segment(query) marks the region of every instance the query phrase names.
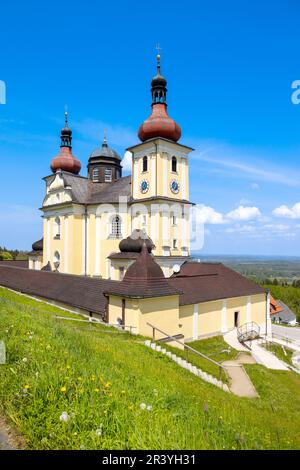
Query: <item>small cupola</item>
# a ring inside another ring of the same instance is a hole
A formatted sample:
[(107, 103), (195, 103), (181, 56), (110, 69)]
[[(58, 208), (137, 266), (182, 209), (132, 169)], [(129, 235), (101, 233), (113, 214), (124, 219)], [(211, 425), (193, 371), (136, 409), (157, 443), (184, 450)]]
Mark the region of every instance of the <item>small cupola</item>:
[(66, 171), (74, 174), (78, 174), (81, 168), (81, 164), (79, 160), (72, 154), (72, 131), (68, 125), (68, 113), (66, 110), (65, 115), (65, 126), (61, 130), (61, 136), (60, 153), (54, 157), (51, 163), (51, 169), (54, 174), (58, 170)]
[(122, 177), (122, 173), (121, 158), (117, 152), (113, 149), (108, 146), (106, 138), (106, 133), (104, 130), (104, 137), (103, 141), (102, 146), (97, 148), (92, 152), (88, 161), (88, 177), (95, 183), (110, 183), (115, 181)]

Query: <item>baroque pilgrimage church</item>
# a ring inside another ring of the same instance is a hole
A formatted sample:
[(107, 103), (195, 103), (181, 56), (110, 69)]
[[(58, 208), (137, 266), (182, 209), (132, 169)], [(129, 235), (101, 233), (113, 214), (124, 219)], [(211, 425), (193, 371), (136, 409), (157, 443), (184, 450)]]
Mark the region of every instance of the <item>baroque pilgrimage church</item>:
[(43, 241), (37, 244), (41, 252), (38, 256), (32, 254), (30, 265), (33, 269), (39, 269), (44, 265), (65, 273), (88, 275), (118, 280), (122, 279), (127, 268), (137, 256), (132, 237), (120, 244), (120, 240), (129, 237), (136, 228), (149, 235), (156, 260), (166, 276), (172, 275), (174, 263), (180, 265), (190, 257), (189, 236), (189, 211), (191, 204), (189, 200), (188, 155), (193, 149), (178, 143), (182, 129), (167, 115), (167, 82), (160, 72), (160, 56), (157, 56), (157, 74), (151, 81), (152, 109), (151, 116), (139, 127), (138, 135), (141, 142), (128, 149), (132, 154), (132, 176), (122, 177), (121, 159), (115, 150), (110, 148), (105, 137), (102, 145), (91, 153), (88, 163), (88, 173), (86, 177), (79, 175), (81, 164), (72, 154), (72, 130), (68, 127), (67, 116), (65, 126), (61, 132), (61, 145), (60, 152), (51, 162), (52, 175), (46, 177), (46, 194), (42, 206), (44, 224)]
[(41, 209), (43, 213), (43, 238), (33, 244), (28, 267), (16, 267), (11, 263), (0, 263), (0, 285), (49, 300), (90, 316), (101, 318), (111, 324), (120, 324), (136, 333), (151, 336), (153, 325), (163, 331), (159, 336), (176, 335), (186, 341), (226, 332), (234, 328), (255, 322), (262, 333), (270, 329), (270, 299), (267, 291), (220, 263), (194, 262), (190, 256), (190, 224), (189, 215), (192, 204), (189, 199), (188, 155), (193, 149), (178, 142), (181, 136), (181, 128), (167, 114), (167, 82), (160, 72), (160, 55), (157, 59), (157, 73), (151, 81), (152, 113), (139, 128), (138, 135), (141, 142), (127, 149), (132, 153), (132, 176), (122, 177), (121, 157), (108, 144), (105, 137), (102, 145), (90, 154), (87, 176), (80, 176), (81, 165), (72, 152), (72, 134), (67, 118), (61, 133), (60, 153), (51, 161), (52, 174), (45, 177), (46, 192)]

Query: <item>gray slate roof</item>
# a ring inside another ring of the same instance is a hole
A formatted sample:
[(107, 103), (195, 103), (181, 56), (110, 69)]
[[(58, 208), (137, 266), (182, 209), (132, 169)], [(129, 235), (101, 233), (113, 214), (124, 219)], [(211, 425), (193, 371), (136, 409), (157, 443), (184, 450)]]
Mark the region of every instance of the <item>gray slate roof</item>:
[(278, 318), (279, 319), (284, 322), (288, 322), (292, 321), (296, 319), (296, 316), (285, 303), (280, 300), (277, 300), (277, 302), (283, 309), (283, 310), (272, 315), (272, 319)]
[(129, 199), (131, 195), (131, 176), (128, 176), (121, 178), (114, 182), (110, 183), (94, 183), (88, 178), (76, 175), (63, 171), (62, 170), (61, 174), (65, 182), (66, 186), (70, 186), (73, 198), (73, 202), (81, 204), (115, 203), (119, 203), (119, 197), (123, 196)]

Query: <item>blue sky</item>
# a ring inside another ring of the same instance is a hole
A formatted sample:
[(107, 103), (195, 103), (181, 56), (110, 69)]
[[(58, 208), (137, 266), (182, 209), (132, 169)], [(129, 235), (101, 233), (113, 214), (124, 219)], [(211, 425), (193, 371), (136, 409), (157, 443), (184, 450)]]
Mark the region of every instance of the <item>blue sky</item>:
[(137, 143), (137, 128), (150, 112), (149, 82), (155, 71), (155, 43), (160, 42), (162, 49), (162, 71), (168, 80), (168, 109), (170, 114), (182, 127), (182, 142), (196, 149), (190, 159), (190, 196), (199, 206), (206, 229), (203, 253), (245, 254), (300, 255), (300, 163), (300, 105), (291, 104), (292, 82), (300, 78), (298, 40), (300, 5), (297, 0), (279, 1), (238, 0), (218, 1), (164, 1), (156, 4), (130, 0), (109, 2), (55, 1), (45, 4), (36, 1), (1, 3), (1, 45), (0, 80), (6, 81), (7, 103), (0, 106), (1, 205), (0, 226), (0, 245), (28, 249), (33, 241), (41, 237), (42, 223), (39, 211), (44, 193), (44, 183), (41, 178), (48, 174), (51, 158), (57, 153), (65, 103), (68, 107), (73, 134), (73, 152), (82, 162), (84, 175), (89, 154), (102, 139), (104, 126), (110, 144), (123, 155), (126, 147)]

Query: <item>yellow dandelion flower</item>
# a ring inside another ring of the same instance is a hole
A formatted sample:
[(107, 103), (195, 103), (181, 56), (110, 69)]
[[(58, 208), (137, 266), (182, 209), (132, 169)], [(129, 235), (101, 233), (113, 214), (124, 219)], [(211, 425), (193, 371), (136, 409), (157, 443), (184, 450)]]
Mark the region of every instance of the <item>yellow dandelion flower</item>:
[(30, 387), (30, 385), (26, 384), (26, 386), (25, 384), (23, 388), (25, 389), (29, 389)]
[(100, 391), (99, 388), (95, 388), (94, 390), (95, 392), (99, 392)]
[(61, 387), (60, 391), (64, 393), (66, 393), (67, 389), (64, 385), (63, 387)]
[(111, 383), (109, 382), (107, 382), (104, 387), (107, 389), (109, 389), (111, 387)]
[(66, 368), (69, 369), (72, 367), (69, 365), (67, 365)]

